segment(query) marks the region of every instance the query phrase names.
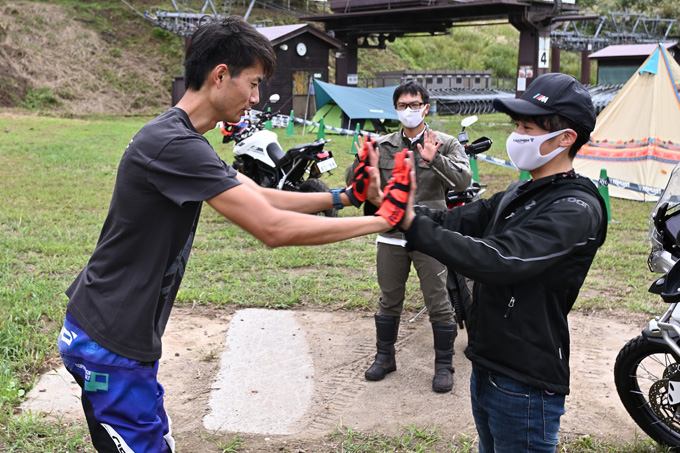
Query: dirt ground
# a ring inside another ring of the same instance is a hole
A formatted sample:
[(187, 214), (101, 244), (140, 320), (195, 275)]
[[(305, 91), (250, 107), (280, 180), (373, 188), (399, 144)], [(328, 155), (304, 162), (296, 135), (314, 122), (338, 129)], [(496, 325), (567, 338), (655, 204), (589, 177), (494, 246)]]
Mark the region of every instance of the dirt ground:
[[(198, 307), (175, 307), (166, 331), (158, 379), (166, 389), (165, 406), (173, 421), (173, 429), (179, 453), (220, 452), (238, 435), (240, 452), (286, 452), (297, 453), (338, 451), (338, 439), (330, 436), (336, 430), (396, 436), (404, 428), (434, 429), (444, 440), (475, 439), (475, 431), (469, 400), (470, 363), (462, 353), (467, 341), (466, 331), (460, 331), (455, 344), (455, 384), (452, 393), (438, 394), (431, 391), (433, 356), (431, 329), (426, 314), (411, 322), (414, 313), (403, 316), (396, 348), (398, 370), (379, 383), (366, 381), (362, 374), (375, 356), (373, 314), (357, 312), (292, 311), (295, 327), (283, 329), (281, 324), (270, 325), (269, 332), (283, 345), (286, 335), (302, 335), (307, 345), (306, 353), (313, 363), (311, 371), (305, 371), (313, 381), (311, 401), (305, 402), (306, 410), (291, 407), (288, 420), (281, 424), (288, 426), (285, 434), (267, 434), (275, 431), (262, 422), (291, 400), (277, 394), (289, 394), (296, 364), (276, 353), (276, 344), (270, 349), (257, 331), (238, 348), (253, 346), (253, 356), (265, 357), (268, 363), (254, 366), (255, 374), (246, 368), (246, 393), (266, 395), (262, 418), (246, 403), (236, 419), (249, 411), (248, 417), (256, 422), (254, 432), (211, 430), (205, 428), (204, 420), (211, 411), (210, 404), (221, 362), (231, 321), (244, 321), (252, 311)], [(629, 442), (643, 435), (624, 410), (614, 388), (613, 369), (616, 355), (626, 342), (639, 334), (646, 321), (644, 317), (601, 312), (594, 314), (573, 311), (570, 315), (571, 343), (571, 393), (567, 398), (566, 415), (562, 418), (560, 438), (565, 442), (588, 436), (594, 439)], [(76, 394), (80, 391), (65, 371), (60, 376), (52, 372), (45, 376), (58, 383), (54, 387), (41, 382), (29, 393), (30, 410), (48, 412), (61, 418), (62, 423), (72, 419), (83, 420)], [(259, 369), (264, 373), (276, 373), (276, 380), (257, 374)], [(244, 387), (239, 373), (237, 387)], [(232, 414), (231, 409), (220, 407), (221, 411)]]
[[(275, 435), (238, 433), (244, 444), (239, 451), (258, 452), (321, 452), (334, 450), (334, 442), (328, 437), (337, 427), (350, 428), (366, 433), (396, 434), (399, 430), (411, 425), (421, 428), (435, 427), (443, 439), (455, 439), (465, 435), (475, 438), (475, 431), (470, 409), (468, 383), (471, 365), (463, 353), (467, 339), (465, 330), (460, 332), (455, 344), (454, 365), (456, 369), (454, 391), (447, 394), (436, 394), (430, 390), (433, 358), (431, 329), (425, 315), (412, 322), (403, 316), (397, 347), (398, 370), (380, 382), (367, 382), (362, 374), (374, 356), (374, 326), (371, 314), (351, 312), (310, 312), (296, 311), (296, 318), (305, 331), (314, 364), (314, 394), (312, 404), (289, 435)], [(207, 413), (212, 381), (219, 368), (219, 359), (233, 311), (201, 308), (176, 308), (164, 337), (164, 357), (161, 362), (159, 379), (166, 387), (166, 406), (172, 417), (179, 453), (219, 451), (214, 440), (231, 441), (236, 433), (206, 432), (201, 422)], [(645, 321), (612, 314), (586, 314), (572, 311), (570, 318), (572, 337), (571, 369), (571, 394), (567, 399), (567, 413), (562, 419), (561, 438), (570, 440), (584, 436), (631, 441), (640, 433), (618, 399), (613, 380), (613, 366), (618, 351), (629, 339), (638, 335)]]

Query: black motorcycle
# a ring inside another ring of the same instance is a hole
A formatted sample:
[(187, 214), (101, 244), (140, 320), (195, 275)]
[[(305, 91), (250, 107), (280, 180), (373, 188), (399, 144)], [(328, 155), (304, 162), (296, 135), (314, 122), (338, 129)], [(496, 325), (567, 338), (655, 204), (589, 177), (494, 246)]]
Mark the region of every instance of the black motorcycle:
[[(466, 311), (472, 303), (472, 291), (473, 281), (449, 269), (447, 279), (447, 289), (450, 301), (452, 305), (457, 325), (460, 329), (465, 329)], [(458, 139), (470, 159), (476, 159), (478, 154), (488, 150), (492, 144), (492, 140), (486, 137), (480, 137), (470, 144), (468, 134), (465, 128), (473, 124), (478, 120), (477, 116), (465, 117), (461, 122), (462, 128), (458, 135)], [(485, 189), (483, 185), (473, 180), (469, 186), (461, 191), (448, 190), (446, 197), (447, 209), (452, 209), (479, 200)], [(409, 321), (414, 322), (427, 308), (423, 308), (420, 312)]]
[[(466, 313), (472, 303), (472, 293), (473, 281), (449, 269), (447, 281), (447, 288), (450, 300), (453, 308), (458, 328), (465, 329)], [(492, 145), (492, 140), (486, 137), (480, 137), (470, 144), (468, 134), (465, 128), (475, 123), (479, 119), (475, 116), (465, 118), (461, 121), (462, 129), (458, 136), (458, 140), (464, 148), (466, 153), (470, 159), (477, 159), (477, 154), (487, 151)], [(446, 197), (447, 205), (447, 209), (453, 209), (460, 206), (471, 203), (480, 199), (485, 190), (484, 186), (473, 180), (467, 188), (461, 191), (449, 191)]]

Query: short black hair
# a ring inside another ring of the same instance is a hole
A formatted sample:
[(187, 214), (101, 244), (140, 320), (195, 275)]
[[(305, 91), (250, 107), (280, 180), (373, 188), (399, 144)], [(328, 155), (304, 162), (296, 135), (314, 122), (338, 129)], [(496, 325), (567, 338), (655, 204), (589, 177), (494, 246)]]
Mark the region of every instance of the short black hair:
[(571, 146), (569, 150), (569, 157), (573, 159), (582, 146), (590, 141), (590, 131), (571, 120), (561, 115), (556, 114), (548, 115), (541, 115), (535, 116), (521, 115), (511, 112), (507, 112), (513, 121), (533, 122), (541, 128), (550, 132), (554, 132), (565, 129), (573, 129), (577, 134), (577, 138)]
[(185, 89), (200, 90), (209, 74), (218, 64), (226, 64), (231, 77), (238, 77), (244, 69), (254, 66), (258, 62), (262, 64), (265, 78), (269, 78), (273, 75), (276, 64), (276, 58), (273, 48), (269, 39), (259, 32), (251, 25), (238, 16), (230, 16), (220, 21), (207, 23), (199, 27), (191, 38), (184, 63), (185, 71)]
[(426, 89), (423, 85), (416, 81), (410, 80), (398, 86), (395, 90), (393, 94), (393, 103), (395, 107), (398, 100), (403, 94), (420, 95), (422, 100), (425, 104), (429, 104), (429, 95)]

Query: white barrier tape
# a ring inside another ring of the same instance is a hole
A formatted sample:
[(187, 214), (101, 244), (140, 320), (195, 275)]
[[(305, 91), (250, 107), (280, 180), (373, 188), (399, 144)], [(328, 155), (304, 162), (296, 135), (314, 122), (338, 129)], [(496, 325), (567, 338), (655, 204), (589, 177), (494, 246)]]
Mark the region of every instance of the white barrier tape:
[[(342, 135), (357, 135), (357, 131), (350, 130), (327, 125), (324, 124), (324, 129), (333, 131), (338, 133)], [(295, 117), (290, 117), (295, 123), (307, 125), (315, 127), (319, 127), (321, 123), (317, 123), (310, 121)], [(360, 130), (359, 133), (361, 135), (367, 135), (376, 139), (382, 135), (367, 131)]]
[[(609, 177), (605, 180), (599, 179), (591, 179), (597, 186), (606, 186), (610, 185), (625, 189), (643, 193), (654, 196), (661, 196), (664, 189), (641, 185), (636, 183), (629, 182), (614, 178)], [(516, 170), (518, 169), (512, 164), (512, 162), (482, 154), (477, 154), (477, 158), (491, 163), (497, 165)]]

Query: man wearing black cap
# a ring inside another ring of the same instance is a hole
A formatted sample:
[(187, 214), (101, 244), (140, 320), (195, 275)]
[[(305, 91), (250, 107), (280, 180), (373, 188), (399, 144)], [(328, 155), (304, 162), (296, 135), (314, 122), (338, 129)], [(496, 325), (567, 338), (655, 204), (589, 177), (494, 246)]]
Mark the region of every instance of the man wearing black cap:
[(569, 387), (569, 335), (567, 315), (574, 303), (597, 250), (605, 240), (607, 224), (605, 204), (593, 182), (574, 173), (572, 162), (580, 147), (588, 141), (595, 124), (595, 115), (590, 95), (574, 78), (563, 74), (546, 74), (537, 78), (519, 99), (496, 99), (493, 104), (496, 109), (509, 115), (517, 126), (506, 142), (508, 155), (518, 169), (531, 172), (531, 180), (517, 182), (489, 198), (448, 211), (437, 211), (419, 206), (408, 209), (402, 227), (406, 232), (407, 248), (431, 255), (452, 270), (474, 280), (473, 303), (467, 312), (468, 344), (464, 354), (472, 361), (471, 394), (472, 409), (479, 436), (479, 452), (555, 451), (560, 421)]

